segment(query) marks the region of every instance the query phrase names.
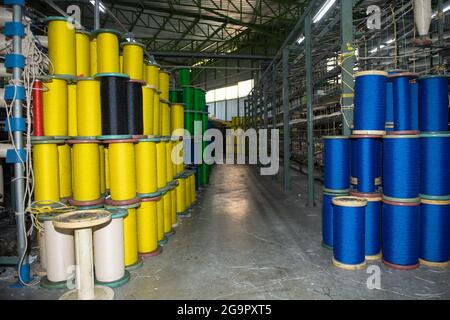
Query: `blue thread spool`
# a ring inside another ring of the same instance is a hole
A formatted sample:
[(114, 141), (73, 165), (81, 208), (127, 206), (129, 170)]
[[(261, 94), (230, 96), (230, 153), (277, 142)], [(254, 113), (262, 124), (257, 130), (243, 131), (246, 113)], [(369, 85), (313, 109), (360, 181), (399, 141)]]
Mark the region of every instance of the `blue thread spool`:
[(407, 72), (395, 73), (397, 74), (390, 75), (391, 80), (393, 84), (393, 97), (394, 119), (394, 131), (405, 131), (414, 130), (413, 119), (417, 117), (417, 115), (413, 115), (412, 98), (412, 90), (410, 82), (412, 80), (417, 76), (412, 73)]
[(411, 89), (411, 106), (412, 126), (412, 130), (419, 130), (419, 87), (418, 83), (416, 79), (411, 79), (410, 83)]
[(381, 184), (382, 166), (382, 135), (350, 135), (352, 146), (352, 160), (353, 162), (355, 173), (352, 172), (352, 178), (354, 176), (357, 183), (356, 189), (360, 192), (367, 193), (376, 192)]
[(388, 200), (384, 197), (383, 202), (382, 237), (382, 244), (383, 262), (387, 265), (394, 268), (404, 270), (416, 269), (419, 265), (418, 261), (419, 255), (419, 222), (420, 202), (396, 202)]
[[(388, 131), (393, 131), (394, 125), (394, 116), (393, 95), (393, 84), (392, 80), (388, 77), (386, 84), (386, 112), (385, 129), (388, 133)], [(388, 74), (389, 76), (398, 73), (406, 72), (403, 70), (388, 70)]]
[(384, 134), (386, 118), (386, 86), (388, 73), (382, 71), (362, 71), (355, 74), (355, 99), (354, 122), (354, 130), (359, 132), (353, 132), (356, 134)]
[(331, 193), (345, 193), (349, 191), (350, 183), (350, 162), (349, 158), (350, 152), (350, 143), (347, 136), (323, 136), (324, 148), (324, 190)]
[(325, 192), (323, 193), (322, 216), (322, 245), (328, 249), (332, 249), (333, 245), (333, 210), (332, 199), (335, 197), (348, 195), (346, 194), (337, 194)]
[(450, 200), (441, 201), (433, 200), (421, 199), (420, 220), (420, 263), (432, 267), (446, 267), (450, 266), (450, 232)]
[(377, 260), (381, 258), (381, 219), (382, 201), (382, 197), (381, 193), (370, 193), (350, 192), (350, 195), (366, 199), (368, 203), (365, 212), (365, 256), (366, 260)]
[(357, 141), (353, 139), (350, 140), (351, 148), (351, 164), (350, 181), (351, 187), (356, 190), (358, 184), (358, 180), (357, 176), (358, 176), (357, 172), (358, 152), (357, 145)]
[(441, 75), (431, 75), (419, 78), (419, 126), (421, 131), (447, 131), (448, 129), (449, 106), (448, 92), (448, 77)]
[(384, 136), (383, 146), (384, 150), (383, 155), (383, 190), (385, 198), (395, 199), (400, 202), (417, 202), (419, 199), (419, 182), (420, 178), (419, 151), (420, 150), (419, 135), (411, 135), (395, 134), (398, 132), (394, 132)]
[(420, 152), (421, 161), (420, 176), (420, 193), (429, 196), (449, 198), (450, 196), (450, 166), (449, 162), (450, 156), (450, 132), (429, 132), (420, 134), (420, 143), (421, 147)]
[(348, 196), (334, 197), (332, 201), (334, 207), (333, 214), (333, 264), (338, 267), (350, 270), (360, 269), (365, 267), (366, 263), (365, 258), (365, 209), (368, 201), (362, 198)]

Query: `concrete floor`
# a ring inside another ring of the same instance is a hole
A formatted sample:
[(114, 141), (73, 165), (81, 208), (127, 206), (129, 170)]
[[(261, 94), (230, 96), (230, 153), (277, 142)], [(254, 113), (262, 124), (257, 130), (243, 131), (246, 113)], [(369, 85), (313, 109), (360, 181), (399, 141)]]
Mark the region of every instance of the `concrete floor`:
[[(370, 263), (381, 268), (381, 289), (368, 289), (366, 283), (369, 275), (366, 270), (348, 271), (335, 268), (331, 263), (332, 252), (321, 246), (321, 227), (320, 186), (316, 185), (318, 206), (313, 209), (306, 208), (306, 177), (293, 172), (293, 192), (283, 192), (280, 181), (270, 177), (261, 177), (256, 167), (232, 165), (216, 165), (213, 171), (210, 185), (201, 196), (201, 202), (194, 210), (191, 218), (183, 221), (177, 229), (175, 236), (164, 249), (163, 255), (147, 259), (141, 268), (133, 272), (131, 281), (122, 288), (115, 289), (116, 299), (450, 299), (450, 270), (434, 269), (423, 267), (413, 271), (400, 271), (389, 268), (378, 262)], [(0, 299), (56, 299), (64, 291), (50, 291), (37, 288), (11, 289), (6, 287), (13, 281), (11, 269), (0, 275)]]

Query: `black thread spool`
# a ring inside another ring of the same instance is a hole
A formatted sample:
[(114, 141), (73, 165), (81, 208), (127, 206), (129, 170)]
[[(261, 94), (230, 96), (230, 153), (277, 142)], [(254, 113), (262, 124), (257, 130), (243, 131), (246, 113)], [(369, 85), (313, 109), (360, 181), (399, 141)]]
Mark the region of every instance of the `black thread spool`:
[(143, 135), (143, 110), (142, 85), (142, 81), (136, 80), (128, 80), (126, 83), (126, 96), (127, 104), (126, 102), (127, 113), (128, 135), (138, 136)]
[(128, 135), (128, 128), (126, 119), (127, 117), (127, 111), (126, 104), (127, 106), (126, 84), (129, 78), (125, 75), (119, 74), (104, 75), (99, 76), (100, 80), (101, 105), (102, 119), (102, 135), (107, 136)]

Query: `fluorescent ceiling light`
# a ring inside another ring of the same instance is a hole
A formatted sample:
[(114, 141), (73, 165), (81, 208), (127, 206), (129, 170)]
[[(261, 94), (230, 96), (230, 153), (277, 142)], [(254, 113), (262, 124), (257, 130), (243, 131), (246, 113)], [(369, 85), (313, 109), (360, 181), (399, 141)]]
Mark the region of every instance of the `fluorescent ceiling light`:
[[(106, 10), (104, 5), (100, 0), (99, 3), (99, 8), (102, 13), (105, 13)], [(95, 8), (95, 0), (90, 0), (90, 2)]]
[[(450, 10), (450, 4), (448, 5), (447, 6), (443, 8), (443, 13), (444, 13)], [(432, 19), (436, 18), (437, 14), (437, 12), (434, 12), (431, 17)]]
[(305, 36), (301, 35), (303, 36), (301, 36), (297, 39), (297, 43), (300, 44), (305, 40)]
[(385, 42), (385, 43), (389, 45), (390, 44), (394, 42), (396, 40), (392, 39), (390, 39)]
[[(369, 51), (369, 53), (374, 53), (378, 51), (378, 47), (375, 48)], [(380, 45), (379, 48), (381, 49), (385, 47), (385, 45)]]
[(320, 21), (333, 5), (336, 1), (337, 0), (327, 0), (325, 3), (319, 10), (316, 14), (313, 19), (313, 23), (316, 23)]

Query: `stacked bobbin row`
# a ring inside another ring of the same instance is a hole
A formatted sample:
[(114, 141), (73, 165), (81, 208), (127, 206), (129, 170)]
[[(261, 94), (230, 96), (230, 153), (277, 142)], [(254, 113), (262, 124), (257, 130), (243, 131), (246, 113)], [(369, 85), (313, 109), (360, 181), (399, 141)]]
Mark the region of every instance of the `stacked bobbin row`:
[[(445, 160), (450, 150), (448, 127), (448, 79), (441, 76), (430, 76), (417, 79), (414, 74), (403, 72), (393, 72), (389, 75), (379, 71), (366, 71), (356, 74), (355, 101), (355, 122), (351, 142), (351, 157), (349, 157), (347, 137), (324, 137), (325, 153), (325, 180), (323, 212), (323, 244), (333, 247), (335, 265), (351, 269), (363, 266), (365, 259), (378, 259), (383, 253), (383, 261), (389, 266), (400, 269), (414, 269), (421, 263), (433, 266), (447, 266), (450, 256), (450, 244), (447, 232), (450, 222), (449, 199), (449, 167)], [(358, 198), (340, 201), (338, 196), (347, 190), (346, 178), (348, 165), (350, 169), (351, 196)], [(359, 233), (364, 234), (364, 256), (357, 240)], [(339, 222), (344, 210), (351, 217), (353, 225), (347, 220)], [(364, 207), (364, 220), (355, 213), (359, 207)], [(418, 127), (431, 131), (419, 134)], [(359, 203), (357, 199), (365, 199), (366, 205)], [(432, 92), (430, 88), (436, 88), (438, 92)]]
[[(106, 225), (94, 230), (95, 264), (95, 274), (97, 281), (112, 287), (127, 283), (130, 274), (125, 270), (139, 266), (141, 262), (139, 255), (155, 255), (161, 252), (159, 244), (165, 243), (165, 235), (173, 234), (172, 227), (177, 226), (177, 212), (184, 214), (195, 200), (195, 187), (191, 172), (184, 169), (183, 162), (175, 163), (172, 150), (177, 146), (180, 151), (180, 136), (172, 137), (172, 130), (182, 130), (183, 111), (178, 108), (172, 112), (168, 103), (169, 74), (152, 63), (144, 63), (144, 47), (136, 42), (125, 42), (120, 46), (121, 34), (114, 30), (100, 29), (92, 33), (76, 30), (64, 17), (50, 17), (49, 22), (49, 55), (51, 62), (51, 74), (35, 82), (33, 96), (34, 121), (33, 158), (35, 188), (34, 195), (36, 206), (51, 208), (61, 202), (67, 202), (81, 210), (104, 208), (112, 212), (112, 221)], [(47, 269), (47, 277), (40, 283), (51, 288), (64, 285), (68, 277), (67, 267), (74, 264), (73, 235), (50, 227), (47, 221), (52, 221), (57, 214), (50, 213), (39, 217), (44, 227), (41, 234), (41, 264)], [(183, 177), (183, 185), (173, 178), (174, 173)], [(54, 242), (60, 238), (65, 241)]]

